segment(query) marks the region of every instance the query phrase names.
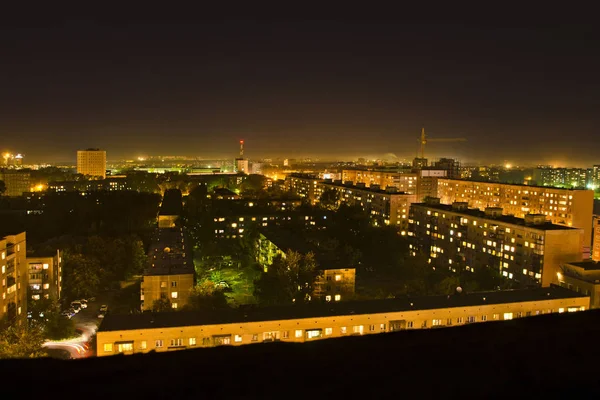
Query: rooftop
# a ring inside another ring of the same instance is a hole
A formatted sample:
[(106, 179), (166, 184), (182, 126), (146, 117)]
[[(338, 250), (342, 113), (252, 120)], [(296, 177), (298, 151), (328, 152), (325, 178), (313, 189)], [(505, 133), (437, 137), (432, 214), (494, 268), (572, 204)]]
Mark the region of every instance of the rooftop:
[(364, 301), (310, 304), (273, 307), (222, 310), (214, 313), (206, 312), (179, 312), (128, 314), (108, 314), (99, 327), (99, 332), (159, 328), (171, 328), (185, 326), (196, 326), (218, 324), (236, 323), (341, 316), (438, 309), (499, 304), (559, 299), (587, 297), (587, 296), (556, 286), (545, 288), (540, 288), (521, 290), (482, 292), (449, 296), (407, 297), (391, 299)]
[(422, 207), (427, 208), (469, 216), (487, 220), (491, 220), (519, 226), (523, 226), (545, 231), (554, 230), (572, 230), (577, 228), (554, 224), (550, 222), (546, 222), (542, 224), (527, 224), (523, 218), (519, 218), (511, 215), (491, 216), (480, 210), (471, 208), (465, 209), (454, 209), (452, 205), (446, 204), (416, 203), (412, 203), (410, 207)]
[(581, 268), (587, 271), (600, 270), (600, 262), (595, 261), (591, 260), (587, 260), (583, 261), (575, 262), (570, 262), (566, 264), (574, 266), (576, 267)]
[(182, 211), (183, 207), (182, 202), (182, 194), (180, 190), (176, 189), (170, 189), (165, 191), (162, 202), (161, 207), (160, 205), (159, 215), (180, 215)]
[(151, 245), (149, 253), (150, 261), (150, 265), (143, 274), (145, 275), (169, 275), (194, 273), (194, 267), (191, 259), (185, 250), (185, 232), (180, 228), (160, 228), (156, 230), (156, 236), (154, 241)]

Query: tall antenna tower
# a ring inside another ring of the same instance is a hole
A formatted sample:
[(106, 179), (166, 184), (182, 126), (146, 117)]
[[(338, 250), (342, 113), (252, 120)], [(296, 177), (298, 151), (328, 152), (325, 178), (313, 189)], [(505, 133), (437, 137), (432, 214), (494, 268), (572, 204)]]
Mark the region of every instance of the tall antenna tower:
[(240, 140), (240, 158), (244, 159), (243, 158), (244, 154), (244, 140)]

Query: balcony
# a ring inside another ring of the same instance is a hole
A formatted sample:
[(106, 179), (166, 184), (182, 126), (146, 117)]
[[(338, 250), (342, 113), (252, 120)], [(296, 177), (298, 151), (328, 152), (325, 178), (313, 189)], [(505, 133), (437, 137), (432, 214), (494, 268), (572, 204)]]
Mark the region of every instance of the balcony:
[(7, 290), (7, 294), (11, 294), (15, 292), (16, 292), (17, 288), (17, 287), (16, 283), (15, 283), (10, 286), (8, 286)]

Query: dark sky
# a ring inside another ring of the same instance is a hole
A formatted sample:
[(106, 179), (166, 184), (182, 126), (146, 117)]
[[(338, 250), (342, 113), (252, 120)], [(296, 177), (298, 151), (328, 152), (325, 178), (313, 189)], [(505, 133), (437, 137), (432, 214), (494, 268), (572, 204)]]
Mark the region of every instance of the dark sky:
[(430, 143), (428, 156), (457, 156), (466, 161), (495, 162), (544, 162), (585, 165), (600, 162), (596, 145), (600, 137), (600, 52), (596, 34), (589, 25), (508, 26), (495, 25), (309, 21), (261, 22), (240, 21), (188, 23), (133, 22), (117, 24), (82, 20), (0, 28), (0, 138), (0, 149), (24, 153), (30, 161), (74, 160), (77, 148), (98, 147), (108, 150), (108, 158), (174, 154), (208, 157), (235, 156), (239, 139), (245, 139), (248, 157), (338, 157), (380, 156), (389, 152), (406, 159), (415, 156), (419, 131), (423, 125), (432, 137), (466, 137), (467, 143)]

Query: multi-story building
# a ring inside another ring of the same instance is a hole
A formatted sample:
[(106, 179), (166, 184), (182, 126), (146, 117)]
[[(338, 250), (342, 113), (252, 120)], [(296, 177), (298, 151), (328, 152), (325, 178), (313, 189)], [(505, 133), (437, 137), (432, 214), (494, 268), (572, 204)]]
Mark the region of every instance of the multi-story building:
[(593, 216), (593, 231), (592, 254), (592, 260), (596, 261), (600, 261), (600, 216)]
[(315, 204), (318, 200), (319, 194), (317, 190), (317, 183), (319, 182), (319, 178), (314, 175), (293, 173), (287, 176), (285, 180), (285, 189), (290, 192), (295, 196), (306, 200), (312, 204)]
[(312, 296), (327, 301), (338, 301), (350, 298), (355, 294), (355, 283), (356, 271), (354, 266), (346, 265), (340, 265), (339, 261), (325, 258), (319, 250), (319, 247), (312, 245), (298, 235), (295, 235), (286, 230), (276, 229), (264, 230), (260, 233), (257, 243), (257, 262), (263, 266), (265, 273), (278, 255), (285, 258), (287, 251), (294, 251), (303, 254), (313, 253), (321, 274), (315, 282), (315, 289)]
[(555, 168), (547, 166), (538, 166), (534, 171), (533, 180), (536, 185), (543, 186), (574, 188), (584, 188), (593, 185), (593, 169), (579, 168)]
[(402, 192), (398, 192), (396, 187), (388, 187), (382, 191), (378, 185), (373, 184), (367, 189), (364, 184), (351, 185), (350, 182), (343, 184), (339, 181), (334, 182), (327, 180), (317, 183), (317, 192), (320, 196), (325, 190), (335, 190), (338, 194), (339, 202), (354, 206), (359, 206), (370, 215), (376, 224), (397, 226), (402, 232), (406, 233), (408, 226), (408, 212), (410, 204), (417, 201), (417, 195)]
[(231, 309), (212, 314), (193, 312), (169, 313), (147, 313), (130, 315), (108, 314), (97, 331), (97, 356), (168, 351), (227, 345), (242, 345), (278, 341), (294, 343), (303, 343), (321, 339), (375, 334), (405, 330), (450, 327), (490, 321), (503, 321), (546, 314), (583, 311), (589, 309), (590, 297), (556, 286), (523, 290), (483, 292), (450, 296), (439, 296), (315, 304), (253, 309)]
[(456, 202), (451, 205), (437, 203), (433, 200), (428, 203), (412, 204), (410, 210), (410, 235), (413, 239), (413, 243), (409, 245), (414, 255), (418, 253), (427, 254), (432, 266), (456, 271), (460, 269), (471, 270), (481, 268), (491, 268), (498, 271), (504, 276), (524, 285), (537, 284), (548, 286), (552, 283), (558, 283), (557, 276), (562, 263), (582, 260), (581, 248), (583, 239), (583, 230), (549, 223), (544, 215), (534, 214), (527, 214), (524, 219), (503, 214), (503, 209), (496, 207), (488, 207), (483, 211), (476, 209), (469, 209), (467, 202)]
[(249, 164), (249, 160), (244, 158), (236, 158), (235, 162), (236, 166), (236, 172), (241, 173), (248, 174), (250, 173)]
[(48, 299), (59, 300), (61, 295), (62, 283), (62, 255), (58, 249), (55, 254), (35, 254), (26, 258), (28, 273), (29, 295), (32, 300)]
[(384, 189), (388, 187), (395, 187), (398, 191), (412, 194), (416, 194), (418, 190), (417, 185), (419, 174), (410, 170), (401, 171), (395, 170), (349, 169), (342, 170), (342, 182), (354, 184), (364, 184), (366, 188), (374, 185)]
[(590, 308), (600, 308), (600, 263), (592, 260), (585, 260), (580, 262), (570, 262), (562, 265), (562, 271), (557, 273), (560, 286), (562, 286), (574, 291), (590, 297)]
[(105, 179), (106, 177), (106, 151), (98, 149), (91, 149), (81, 150), (77, 150), (77, 173), (86, 176), (95, 177)]
[(20, 196), (27, 192), (31, 191), (30, 171), (14, 170), (7, 169), (0, 172), (0, 180), (4, 181), (6, 189), (4, 196)]
[(183, 228), (158, 228), (156, 232), (156, 236), (149, 253), (149, 266), (144, 273), (141, 291), (142, 310), (152, 310), (157, 300), (169, 300), (172, 309), (179, 309), (188, 304), (189, 297), (195, 285), (195, 272), (193, 263), (186, 248), (186, 240)]
[(77, 191), (81, 192), (104, 191), (117, 191), (132, 190), (125, 176), (112, 176), (102, 180), (80, 181), (53, 181), (48, 183), (48, 190), (54, 192), (70, 192)]
[(446, 171), (446, 176), (449, 178), (461, 178), (460, 169), (461, 171), (460, 163), (458, 160), (447, 158), (440, 158), (439, 160), (433, 163), (433, 166), (438, 169)]
[(469, 181), (452, 179), (438, 179), (438, 196), (442, 204), (451, 204), (455, 202), (467, 202), (469, 206), (483, 210), (487, 207), (497, 207), (502, 208), (504, 213), (520, 218), (531, 213), (543, 214), (554, 224), (569, 226), (584, 229), (584, 238), (581, 253), (588, 254), (591, 243), (591, 230), (594, 192), (590, 190), (579, 190), (532, 186), (524, 185)]
[(183, 208), (182, 199), (182, 192), (178, 189), (168, 189), (164, 193), (158, 215), (158, 228), (175, 228), (176, 224), (182, 213)]
[(2, 281), (0, 303), (0, 319), (6, 318), (10, 321), (23, 316), (27, 314), (27, 306), (28, 274), (26, 258), (26, 232), (20, 232), (15, 234), (0, 236), (0, 275)]

